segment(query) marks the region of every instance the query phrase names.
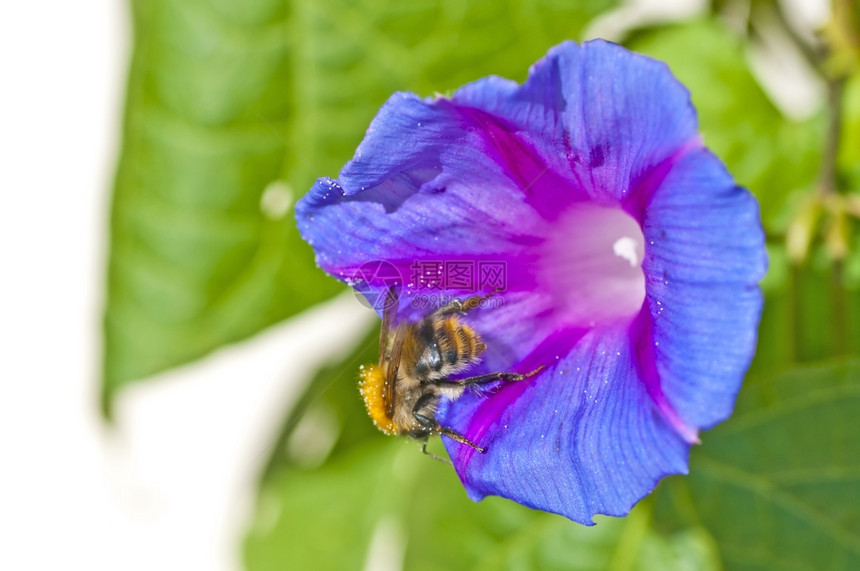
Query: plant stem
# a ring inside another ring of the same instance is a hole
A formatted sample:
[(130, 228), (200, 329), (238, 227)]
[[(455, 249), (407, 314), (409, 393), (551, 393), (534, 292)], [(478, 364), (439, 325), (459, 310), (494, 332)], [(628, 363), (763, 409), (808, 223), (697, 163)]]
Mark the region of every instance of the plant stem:
[(838, 192), (837, 177), (837, 159), (841, 134), (842, 118), (842, 97), (846, 80), (845, 76), (827, 80), (828, 125), (819, 181), (819, 191), (822, 197)]

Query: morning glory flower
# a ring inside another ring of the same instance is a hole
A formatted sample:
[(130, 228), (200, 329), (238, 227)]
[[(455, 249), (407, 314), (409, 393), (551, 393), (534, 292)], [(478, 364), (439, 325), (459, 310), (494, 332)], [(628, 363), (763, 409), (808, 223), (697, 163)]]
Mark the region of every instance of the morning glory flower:
[(464, 317), (488, 346), (482, 360), (467, 375), (498, 371), (528, 372), (544, 366), (533, 378), (468, 392), (456, 401), (442, 400), (437, 416), (441, 423), (487, 448), (485, 453), (443, 437), (456, 471), (472, 499), (498, 495), (590, 525), (594, 514), (624, 515), (666, 475), (687, 472), (688, 453), (701, 431), (727, 419), (754, 351), (762, 298), (758, 285), (767, 265), (757, 203), (703, 145), (688, 92), (663, 64), (604, 41), (559, 44), (533, 66), (524, 84), (492, 76), (464, 86), (449, 97), (422, 98), (409, 93), (396, 93), (381, 108), (354, 156), (336, 179), (320, 179), (296, 207), (299, 230), (314, 248), (320, 268), (353, 285), (359, 275), (363, 291), (383, 295), (390, 281), (361, 271), (371, 261), (385, 261), (404, 278), (397, 313), (400, 319), (418, 319), (430, 312), (428, 292), (447, 298), (498, 293)]

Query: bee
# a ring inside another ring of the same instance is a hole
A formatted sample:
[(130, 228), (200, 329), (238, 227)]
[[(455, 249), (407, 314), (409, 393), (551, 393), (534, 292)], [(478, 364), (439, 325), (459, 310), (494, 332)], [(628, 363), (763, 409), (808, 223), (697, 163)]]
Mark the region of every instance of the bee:
[(487, 450), (451, 428), (441, 425), (436, 418), (436, 410), (442, 396), (453, 400), (461, 396), (467, 387), (478, 386), (500, 381), (520, 381), (535, 375), (543, 366), (529, 373), (497, 372), (453, 380), (452, 376), (465, 371), (478, 362), (486, 347), (480, 335), (462, 320), (462, 316), (479, 305), (486, 297), (476, 296), (461, 300), (455, 299), (418, 321), (392, 324), (397, 297), (393, 287), (388, 290), (380, 333), (378, 364), (363, 365), (360, 370), (359, 389), (370, 417), (383, 433), (391, 435), (406, 435), (423, 441), (422, 451), (427, 455), (435, 456), (427, 451), (427, 442), (431, 435), (443, 435), (483, 453)]

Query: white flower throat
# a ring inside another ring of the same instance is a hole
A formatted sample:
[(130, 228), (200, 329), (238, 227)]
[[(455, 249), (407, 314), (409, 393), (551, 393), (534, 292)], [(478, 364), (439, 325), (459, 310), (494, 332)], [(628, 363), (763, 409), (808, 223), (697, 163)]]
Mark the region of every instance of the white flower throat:
[(645, 252), (644, 237), (639, 224), (628, 214), (620, 209), (586, 204), (578, 204), (558, 218), (554, 223), (541, 252), (539, 279), (554, 298), (554, 305), (560, 309), (560, 318), (569, 325), (593, 326), (632, 318), (639, 312), (645, 297), (645, 279), (642, 267)]

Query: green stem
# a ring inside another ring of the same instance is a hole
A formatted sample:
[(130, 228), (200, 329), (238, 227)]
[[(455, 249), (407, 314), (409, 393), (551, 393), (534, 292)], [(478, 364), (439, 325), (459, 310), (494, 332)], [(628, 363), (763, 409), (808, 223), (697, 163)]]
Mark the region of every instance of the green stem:
[(837, 160), (842, 124), (842, 99), (846, 77), (830, 78), (827, 83), (828, 97), (828, 124), (819, 182), (819, 191), (823, 197), (838, 192), (837, 177)]
[[(847, 77), (841, 75), (837, 77), (828, 77), (827, 84), (828, 124), (819, 180), (819, 194), (822, 200), (839, 193), (839, 187), (837, 177), (837, 161), (842, 130), (843, 98), (844, 89)], [(835, 259), (831, 269), (831, 292), (833, 301), (832, 310), (833, 325), (835, 338), (834, 349), (835, 354), (840, 355), (845, 353), (847, 348), (848, 328), (845, 293), (843, 286), (843, 262), (839, 259)], [(842, 214), (833, 212), (830, 216), (839, 216)]]

